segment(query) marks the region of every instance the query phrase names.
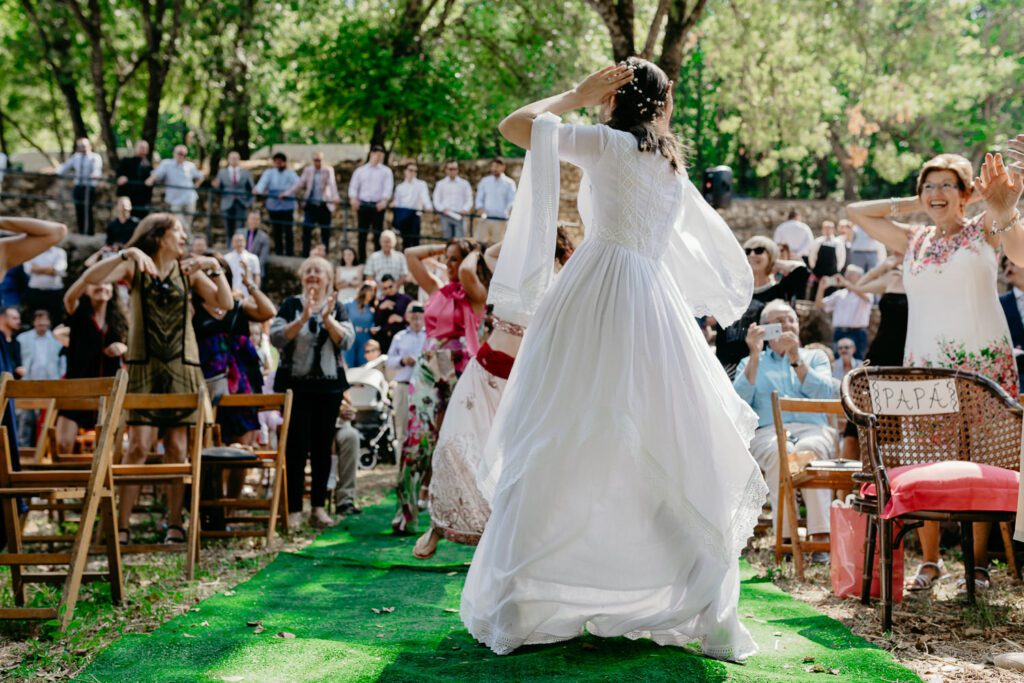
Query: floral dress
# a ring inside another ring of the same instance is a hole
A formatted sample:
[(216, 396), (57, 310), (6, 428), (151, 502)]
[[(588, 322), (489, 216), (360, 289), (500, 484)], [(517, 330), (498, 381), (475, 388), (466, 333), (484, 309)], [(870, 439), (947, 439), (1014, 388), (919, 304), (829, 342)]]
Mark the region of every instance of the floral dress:
[(986, 239), (983, 229), (983, 214), (971, 219), (958, 234), (945, 238), (938, 236), (934, 226), (913, 228), (904, 262), (903, 275), (909, 308), (904, 364), (909, 366), (960, 369), (987, 376), (1014, 397), (1018, 392), (1018, 374), (1013, 356), (1010, 332), (998, 300), (997, 283), (998, 255)]
[(425, 305), (424, 317), (427, 340), (409, 383), (409, 419), (402, 451), (399, 474), (396, 490), (398, 503), (392, 526), (396, 533), (416, 533), (418, 529), (418, 506), (420, 487), (430, 482), (430, 467), (444, 415), (456, 381), (479, 349), (479, 330), (483, 316), (475, 313), (460, 282), (446, 284), (432, 294)]

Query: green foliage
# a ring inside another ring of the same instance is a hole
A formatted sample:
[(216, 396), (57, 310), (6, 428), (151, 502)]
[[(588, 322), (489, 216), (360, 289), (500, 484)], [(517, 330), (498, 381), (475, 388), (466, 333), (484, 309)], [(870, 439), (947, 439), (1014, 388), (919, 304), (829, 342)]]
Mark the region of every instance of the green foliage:
[[(462, 158), (521, 154), (497, 135), (497, 122), (522, 104), (563, 90), (610, 58), (610, 35), (587, 0), (282, 0), (223, 0), (213, 3), (183, 0), (182, 25), (162, 99), (156, 151), (165, 155), (173, 144), (187, 140), (200, 160), (216, 161), (231, 147), (246, 152), (281, 142), (382, 142), (398, 155)], [(1018, 95), (1024, 76), (1024, 9), (1018, 0), (893, 0), (882, 2), (718, 0), (709, 4), (691, 37), (677, 81), (674, 126), (690, 144), (694, 172), (722, 162), (733, 166), (740, 193), (784, 197), (888, 194), (905, 188), (922, 160), (939, 151), (960, 151), (975, 159), (1024, 127), (1024, 103)], [(2, 130), (12, 152), (32, 146), (69, 149), (72, 130), (67, 105), (35, 25), (20, 2), (0, 3), (0, 111), (9, 123)], [(97, 0), (103, 20), (103, 81), (110, 103), (118, 86), (113, 131), (120, 145), (138, 138), (147, 106), (147, 69), (132, 70), (146, 48), (140, 0)], [(90, 68), (90, 45), (68, 8), (77, 0), (30, 0), (45, 19), (44, 34), (67, 37), (59, 63), (81, 102), (85, 125), (97, 139), (100, 132)], [(657, 2), (636, 2), (637, 28), (644, 34)]]

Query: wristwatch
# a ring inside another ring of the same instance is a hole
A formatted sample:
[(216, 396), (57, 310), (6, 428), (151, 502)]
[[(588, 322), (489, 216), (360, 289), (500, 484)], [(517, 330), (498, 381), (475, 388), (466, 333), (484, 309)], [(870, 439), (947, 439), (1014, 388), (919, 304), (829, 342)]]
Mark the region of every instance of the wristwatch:
[(799, 368), (799, 366), (803, 363), (802, 359), (799, 359), (795, 362), (790, 362), (791, 367), (794, 368)]

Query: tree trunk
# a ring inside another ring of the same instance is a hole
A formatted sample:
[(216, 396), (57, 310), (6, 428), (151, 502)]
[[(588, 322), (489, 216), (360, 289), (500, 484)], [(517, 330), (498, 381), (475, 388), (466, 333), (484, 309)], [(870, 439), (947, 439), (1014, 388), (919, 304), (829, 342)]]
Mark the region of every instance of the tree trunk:
[[(70, 66), (73, 62), (71, 53), (72, 45), (71, 38), (75, 33), (67, 20), (66, 13), (51, 5), (39, 6), (45, 18), (45, 23), (41, 18), (36, 6), (29, 0), (22, 0), (22, 6), (37, 31), (43, 51), (44, 58), (52, 73), (58, 88), (64, 97), (67, 105), (67, 113), (72, 125), (75, 138), (89, 137), (84, 120), (81, 102), (78, 95), (75, 76)], [(52, 34), (48, 34), (45, 26), (52, 27)]]
[(661, 53), (657, 63), (672, 81), (678, 80), (688, 35), (702, 14), (708, 0), (696, 0), (691, 8), (687, 10), (688, 1), (684, 0), (673, 0), (669, 7)]
[[(181, 21), (183, 0), (173, 0), (170, 9), (165, 4), (165, 0), (156, 0), (155, 4), (151, 4), (151, 0), (142, 0), (141, 12), (147, 47), (147, 54), (144, 62), (149, 77), (147, 86), (145, 115), (142, 130), (142, 138), (150, 143), (151, 151), (154, 147), (159, 127), (160, 103), (164, 86), (175, 54), (176, 44)], [(169, 18), (169, 26), (164, 25)]]
[(838, 131), (836, 122), (832, 122), (829, 127), (829, 141), (835, 156), (841, 168), (843, 179), (843, 193), (845, 202), (856, 201), (858, 192), (858, 171), (841, 141)]
[(634, 32), (634, 24), (635, 12), (632, 0), (587, 0), (588, 4), (598, 13), (608, 31), (611, 42), (614, 62), (619, 62), (636, 54)]

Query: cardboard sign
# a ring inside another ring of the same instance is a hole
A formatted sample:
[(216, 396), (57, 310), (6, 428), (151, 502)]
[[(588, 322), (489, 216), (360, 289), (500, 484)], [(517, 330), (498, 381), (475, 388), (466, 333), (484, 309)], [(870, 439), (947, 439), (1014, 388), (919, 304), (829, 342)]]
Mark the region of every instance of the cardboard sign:
[(893, 415), (902, 416), (946, 414), (959, 412), (960, 408), (955, 381), (948, 379), (936, 380), (901, 381), (869, 380), (869, 390), (873, 412), (877, 415)]

